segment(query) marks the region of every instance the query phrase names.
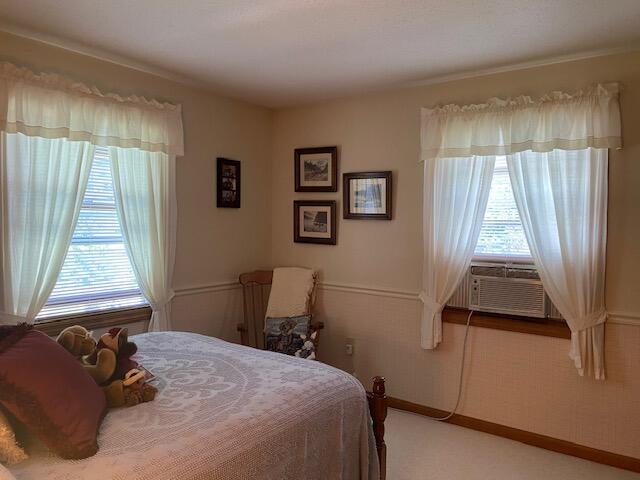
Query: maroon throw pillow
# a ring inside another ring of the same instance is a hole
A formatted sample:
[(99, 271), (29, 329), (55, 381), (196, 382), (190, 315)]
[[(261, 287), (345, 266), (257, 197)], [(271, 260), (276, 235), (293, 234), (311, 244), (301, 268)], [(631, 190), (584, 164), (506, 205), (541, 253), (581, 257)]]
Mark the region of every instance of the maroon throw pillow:
[(38, 435), (45, 445), (62, 457), (68, 459), (80, 459), (94, 455), (98, 450), (97, 439), (98, 431), (106, 410), (106, 400), (103, 392), (73, 356), (48, 336), (25, 325), (0, 328), (0, 403), (30, 430)]

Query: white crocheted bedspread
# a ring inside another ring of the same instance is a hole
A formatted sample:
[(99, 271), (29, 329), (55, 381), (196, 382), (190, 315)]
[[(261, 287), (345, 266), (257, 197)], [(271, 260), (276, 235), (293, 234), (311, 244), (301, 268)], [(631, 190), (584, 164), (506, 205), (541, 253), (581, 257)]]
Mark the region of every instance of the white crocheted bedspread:
[(377, 459), (365, 394), (361, 384), (348, 374), (324, 364), (241, 346), (193, 333), (164, 332), (143, 334), (131, 338), (138, 344), (139, 353), (136, 359), (155, 374), (159, 392), (154, 402), (110, 411), (102, 424), (99, 439), (100, 450), (94, 457), (78, 461), (63, 460), (41, 452), (10, 469), (17, 479), (80, 480), (200, 480), (204, 479), (237, 480), (262, 479), (287, 480), (376, 479), (378, 474)]

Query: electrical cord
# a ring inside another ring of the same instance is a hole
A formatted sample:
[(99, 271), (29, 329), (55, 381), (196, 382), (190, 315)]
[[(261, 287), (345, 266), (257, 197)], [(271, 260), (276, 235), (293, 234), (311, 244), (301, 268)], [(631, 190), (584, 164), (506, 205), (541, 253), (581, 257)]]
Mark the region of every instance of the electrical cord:
[(467, 319), (466, 326), (465, 334), (463, 344), (463, 349), (460, 367), (459, 381), (457, 399), (454, 407), (452, 411), (447, 415), (443, 417), (435, 417), (434, 420), (440, 421), (444, 421), (448, 420), (454, 416), (457, 411), (461, 399), (463, 384), (463, 379), (467, 346), (468, 335), (470, 328), (470, 321), (474, 311), (470, 311)]

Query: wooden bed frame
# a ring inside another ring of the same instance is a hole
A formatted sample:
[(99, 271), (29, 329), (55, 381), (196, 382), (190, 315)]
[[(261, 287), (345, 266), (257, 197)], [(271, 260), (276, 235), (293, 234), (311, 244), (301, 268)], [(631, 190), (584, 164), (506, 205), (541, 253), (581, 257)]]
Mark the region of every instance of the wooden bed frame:
[[(237, 326), (243, 345), (264, 349), (264, 338), (263, 333), (265, 316), (273, 274), (273, 270), (259, 270), (239, 275), (239, 281), (243, 290), (243, 299), (244, 321)], [(387, 414), (388, 405), (385, 390), (385, 378), (378, 376), (373, 378), (372, 390), (367, 395), (369, 409), (372, 420), (380, 471), (380, 480), (386, 480), (386, 445), (384, 439), (385, 429), (384, 424)], [(312, 323), (312, 328), (319, 330), (325, 326), (322, 322)]]

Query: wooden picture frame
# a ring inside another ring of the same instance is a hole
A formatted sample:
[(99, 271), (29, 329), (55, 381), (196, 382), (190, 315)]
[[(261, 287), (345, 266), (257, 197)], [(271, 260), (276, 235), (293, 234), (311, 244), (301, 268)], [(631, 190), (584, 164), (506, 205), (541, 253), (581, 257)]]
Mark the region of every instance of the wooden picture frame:
[(392, 220), (392, 171), (378, 171), (376, 172), (356, 172), (343, 174), (343, 218), (348, 219), (387, 220)]
[(294, 217), (294, 242), (299, 243), (308, 243), (336, 245), (336, 225), (337, 221), (335, 200), (319, 201), (314, 201), (296, 200), (294, 203), (293, 213)]
[(219, 157), (217, 159), (217, 208), (240, 208), (241, 204), (241, 166), (240, 161)]
[(330, 146), (328, 147), (298, 148), (294, 150), (294, 183), (296, 192), (336, 192), (338, 188), (337, 180), (338, 178), (338, 158), (337, 146)]

